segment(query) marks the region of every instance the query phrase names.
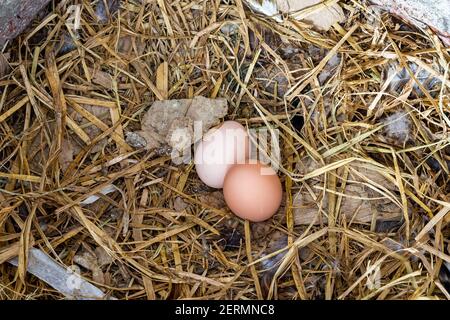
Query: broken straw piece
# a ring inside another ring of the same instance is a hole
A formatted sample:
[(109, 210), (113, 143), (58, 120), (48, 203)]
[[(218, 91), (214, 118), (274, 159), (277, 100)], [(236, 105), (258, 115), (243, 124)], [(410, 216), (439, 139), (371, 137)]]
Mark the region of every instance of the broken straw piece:
[[(97, 201), (100, 197), (96, 195), (93, 195), (80, 202), (80, 204), (85, 205), (91, 204)], [(104, 195), (105, 195), (110, 193), (116, 191), (116, 187), (113, 185), (108, 185), (99, 192)]]
[[(48, 284), (69, 299), (89, 300), (102, 299), (107, 299), (105, 293), (90, 283), (83, 279), (69, 268), (63, 266), (58, 263), (41, 250), (32, 247), (29, 252), (27, 271)], [(18, 265), (18, 259), (17, 257), (10, 260), (8, 262), (17, 267)]]

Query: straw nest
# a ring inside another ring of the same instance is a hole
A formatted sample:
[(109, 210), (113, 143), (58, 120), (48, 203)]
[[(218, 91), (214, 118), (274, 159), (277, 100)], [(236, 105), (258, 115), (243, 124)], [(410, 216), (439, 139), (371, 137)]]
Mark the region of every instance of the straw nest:
[[(309, 25), (286, 16), (282, 23), (251, 12), (242, 1), (141, 1), (135, 0), (107, 1), (109, 8), (94, 1), (66, 0), (52, 3), (43, 19), (6, 47), (0, 57), (0, 298), (64, 298), (59, 292), (26, 272), (25, 264), (29, 247), (40, 248), (65, 266), (79, 265), (83, 276), (114, 298), (125, 299), (400, 299), (449, 298), (449, 166), (449, 51), (431, 31), (420, 31), (387, 14), (377, 13), (364, 1), (346, 1), (341, 4), (346, 15), (345, 22), (322, 33)], [(220, 191), (211, 190), (199, 181), (192, 164), (174, 165), (167, 149), (148, 150), (130, 147), (125, 140), (126, 133), (140, 129), (140, 120), (154, 100), (190, 98), (196, 96), (227, 98), (230, 118), (241, 122), (249, 128), (266, 128), (279, 131), (281, 156), (280, 172), (285, 194), (282, 208), (271, 220), (256, 224), (239, 220), (228, 211)], [(75, 3), (82, 6), (79, 33), (67, 27), (67, 8)], [(111, 184), (117, 188), (92, 204), (81, 203)], [(18, 269), (5, 262), (19, 255)], [(416, 72), (418, 68), (426, 73), (427, 82)]]

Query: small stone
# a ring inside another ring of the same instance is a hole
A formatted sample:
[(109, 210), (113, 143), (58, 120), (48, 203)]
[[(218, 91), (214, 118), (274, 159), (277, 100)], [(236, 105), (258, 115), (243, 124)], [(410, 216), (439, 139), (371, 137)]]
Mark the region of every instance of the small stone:
[(144, 138), (136, 132), (126, 132), (126, 143), (128, 143), (131, 147), (139, 149), (141, 148), (145, 148), (147, 146), (147, 142), (145, 138)]

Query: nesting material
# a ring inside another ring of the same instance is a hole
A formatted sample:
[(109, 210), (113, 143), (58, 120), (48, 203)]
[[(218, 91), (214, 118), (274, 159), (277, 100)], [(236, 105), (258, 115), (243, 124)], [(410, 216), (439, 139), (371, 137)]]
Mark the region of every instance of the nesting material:
[(74, 30), (72, 34), (73, 34), (73, 36), (69, 33), (68, 32), (64, 32), (61, 37), (61, 39), (58, 45), (57, 50), (58, 55), (63, 55), (68, 53), (76, 49), (77, 47), (75, 41), (76, 40), (78, 40), (78, 34), (76, 30)]
[[(342, 192), (342, 201), (339, 209), (339, 213), (344, 216), (346, 221), (354, 223), (369, 223), (374, 219), (379, 221), (390, 220), (399, 220), (402, 216), (402, 211), (398, 204), (394, 203), (388, 199), (380, 199), (380, 193), (373, 191), (365, 186), (351, 184), (345, 187), (344, 192)], [(328, 198), (319, 192), (315, 193), (313, 198), (309, 192), (304, 191), (296, 194), (293, 202), (294, 210), (294, 218), (295, 224), (302, 225), (328, 223), (327, 215), (329, 211)]]
[(266, 273), (265, 276), (269, 278), (277, 271), (277, 268), (286, 254), (286, 250), (279, 253), (275, 253), (281, 250), (286, 248), (288, 245), (288, 241), (287, 236), (283, 233), (279, 231), (271, 235), (270, 241), (266, 245), (266, 247), (262, 255), (264, 257), (268, 256), (261, 261), (262, 270)]
[(97, 247), (94, 252), (89, 251), (85, 250), (80, 252), (73, 257), (73, 262), (82, 267), (90, 271), (92, 275), (92, 278), (95, 283), (104, 285), (106, 282), (105, 275), (101, 268), (114, 262), (112, 258), (102, 247)]
[(388, 91), (395, 93), (399, 93), (403, 90), (406, 85), (412, 85), (413, 91), (416, 96), (423, 96), (424, 94), (421, 89), (419, 84), (428, 91), (431, 91), (436, 88), (437, 85), (441, 84), (441, 80), (433, 76), (426, 70), (419, 67), (416, 63), (410, 62), (408, 66), (415, 78), (412, 78), (406, 67), (400, 68), (398, 63), (390, 63), (387, 68), (384, 72), (384, 79), (389, 80)]
[[(63, 171), (67, 169), (71, 163), (80, 152), (86, 150), (90, 153), (96, 153), (106, 147), (108, 139), (104, 138), (100, 138), (104, 129), (111, 125), (110, 111), (107, 107), (85, 104), (80, 104), (73, 102), (72, 107), (68, 107), (68, 112), (76, 127), (78, 134), (66, 134), (61, 140), (62, 147), (59, 151), (58, 156), (59, 163)], [(34, 172), (41, 172), (44, 166), (43, 164), (50, 156), (50, 148), (46, 147), (42, 149), (42, 143), (49, 138), (44, 131), (39, 131), (32, 141), (28, 150), (29, 152), (30, 166)], [(52, 121), (47, 125), (52, 131), (56, 130), (56, 123)], [(124, 142), (122, 138), (115, 136), (116, 139)], [(91, 119), (95, 119), (93, 123)]]
[(74, 256), (73, 261), (80, 266), (92, 272), (92, 278), (96, 283), (105, 284), (104, 274), (103, 273), (98, 264), (97, 259), (94, 255), (89, 252), (86, 251)]
[(258, 68), (256, 71), (256, 77), (264, 89), (268, 92), (279, 97), (283, 97), (290, 87), (289, 79), (284, 72), (279, 68), (275, 66), (267, 66), (269, 67)]
[(318, 76), (318, 80), (321, 85), (322, 85), (334, 75), (338, 72), (337, 71), (338, 67), (341, 62), (341, 57), (337, 54), (332, 56)]
[(442, 266), (439, 274), (439, 278), (443, 285), (446, 289), (448, 291), (450, 291), (450, 262), (445, 261), (444, 263), (443, 261), (443, 266)]
[[(336, 189), (336, 196), (340, 198), (339, 204), (335, 214), (335, 219), (345, 219), (347, 223), (351, 222), (356, 223), (370, 223), (374, 221), (399, 220), (402, 216), (402, 209), (400, 204), (394, 200), (392, 192), (395, 192), (396, 188), (391, 177), (382, 175), (378, 169), (368, 166), (354, 164), (350, 168), (349, 174), (344, 186)], [(312, 187), (313, 194), (311, 190), (303, 189), (296, 193), (293, 199), (294, 222), (299, 225), (320, 224), (328, 222), (329, 206), (329, 199), (328, 194), (323, 191), (323, 180), (317, 180)], [(310, 166), (311, 161), (306, 161), (303, 165), (299, 165), (299, 170), (310, 172), (314, 167)]]
[[(110, 10), (107, 23), (100, 23), (95, 10), (100, 1), (56, 1), (50, 13), (1, 50), (9, 65), (0, 82), (0, 299), (63, 299), (76, 294), (61, 285), (61, 291), (26, 272), (24, 254), (45, 247), (61, 263), (59, 271), (49, 274), (64, 282), (65, 267), (78, 268), (85, 280), (103, 282), (95, 291), (97, 297), (112, 296), (123, 300), (168, 299), (350, 299), (448, 299), (448, 239), (450, 235), (448, 108), (450, 83), (448, 79), (447, 51), (432, 33), (407, 24), (389, 14), (373, 15), (368, 9), (368, 1), (326, 1), (307, 10), (338, 4), (348, 16), (325, 32), (295, 17), (308, 11), (285, 14), (276, 9), (282, 24), (248, 8), (245, 1), (120, 1), (119, 11)], [(207, 117), (205, 129), (226, 119), (236, 121), (251, 130), (272, 133), (279, 138), (279, 176), (283, 193), (280, 209), (268, 220), (256, 224), (234, 217), (222, 194), (201, 182), (192, 160), (175, 163), (171, 151), (185, 147), (197, 114)], [(415, 94), (414, 79), (391, 90), (385, 76), (391, 63), (409, 67), (422, 80), (422, 69), (440, 81), (432, 89), (424, 84), (420, 94)], [(67, 30), (66, 13), (70, 5), (81, 5), (80, 28), (74, 38), (77, 48), (62, 55), (58, 50)], [(6, 262), (20, 253), (18, 268)], [(117, 192), (104, 192), (105, 187), (114, 185)], [(197, 100), (198, 107), (188, 112)]]

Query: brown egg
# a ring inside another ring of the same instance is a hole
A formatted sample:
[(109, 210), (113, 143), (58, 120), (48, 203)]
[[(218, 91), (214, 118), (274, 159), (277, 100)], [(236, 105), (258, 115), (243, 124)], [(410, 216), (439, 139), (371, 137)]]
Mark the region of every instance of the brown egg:
[(275, 171), (270, 167), (260, 163), (248, 163), (244, 164), (237, 164), (230, 168), (225, 178), (223, 190), (225, 200), (231, 211), (241, 218), (256, 222), (267, 220), (274, 215), (280, 206), (282, 198), (282, 188), (281, 183)]

